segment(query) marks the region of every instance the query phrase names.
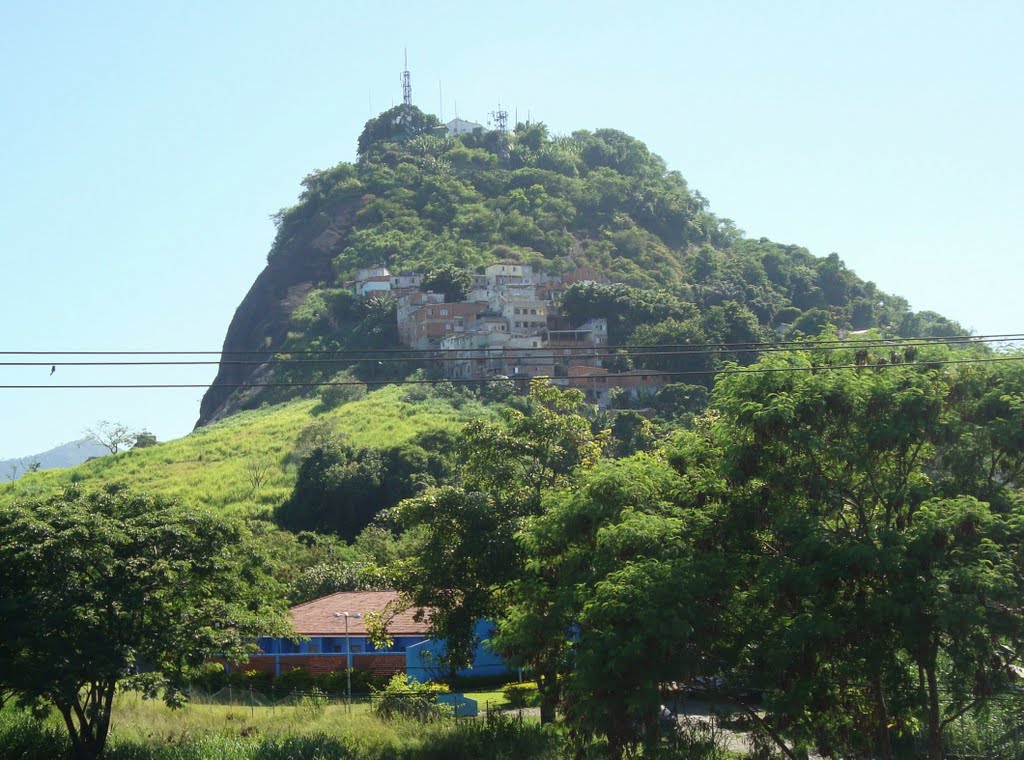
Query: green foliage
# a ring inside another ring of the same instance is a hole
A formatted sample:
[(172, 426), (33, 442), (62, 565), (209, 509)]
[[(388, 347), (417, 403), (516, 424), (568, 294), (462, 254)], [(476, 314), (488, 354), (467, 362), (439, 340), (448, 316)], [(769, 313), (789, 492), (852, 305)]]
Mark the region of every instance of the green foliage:
[[(63, 487), (76, 483), (89, 489), (112, 483), (130, 482), (134, 488), (247, 517), (265, 516), (289, 497), (295, 484), (296, 466), (303, 456), (292, 456), (300, 432), (319, 422), (327, 439), (343, 431), (354, 448), (379, 447), (388, 450), (408, 443), (420, 449), (419, 436), (429, 442), (435, 435), (442, 454), (448, 444), (440, 443), (472, 418), (489, 418), (494, 412), (472, 399), (461, 399), (457, 409), (450, 399), (432, 395), (425, 403), (411, 404), (402, 400), (403, 388), (392, 386), (369, 392), (365, 398), (323, 411), (315, 401), (307, 399), (237, 414), (186, 436), (151, 447), (96, 459), (71, 469), (39, 471), (11, 483), (0, 483), (0, 506), (19, 498), (41, 498)], [(270, 462), (264, 485), (254, 493), (248, 464), (257, 458)], [(431, 474), (435, 479), (444, 467), (441, 454), (430, 451), (426, 455)]]
[(502, 689), (502, 693), (509, 705), (514, 708), (519, 708), (535, 706), (539, 705), (540, 701), (537, 685), (533, 683), (509, 683)]
[(378, 143), (396, 140), (408, 140), (427, 133), (441, 124), (433, 114), (427, 114), (414, 106), (399, 105), (392, 108), (367, 122), (358, 140), (358, 153), (362, 156)]
[[(564, 294), (563, 310), (572, 323), (607, 316), (611, 343), (644, 344), (759, 341), (768, 327), (794, 323), (794, 335), (815, 336), (832, 326), (842, 329), (883, 328), (889, 335), (963, 335), (961, 326), (930, 313), (913, 314), (905, 300), (883, 293), (873, 283), (861, 281), (834, 253), (820, 260), (801, 247), (743, 238), (731, 221), (711, 214), (708, 202), (641, 142), (617, 130), (578, 131), (568, 136), (552, 136), (543, 124), (520, 124), (511, 140), (511, 167), (502, 169), (496, 132), (451, 137), (435, 135), (437, 120), (413, 107), (398, 106), (369, 121), (359, 140), (359, 163), (342, 165), (307, 176), (299, 204), (278, 214), (279, 232), (270, 256), (325, 254), (333, 260), (333, 276), (322, 282), (294, 309), (284, 350), (398, 347), (394, 313), (359, 314), (370, 306), (346, 292), (357, 268), (383, 263), (394, 271), (426, 272), (426, 285), (457, 301), (469, 288), (469, 271), (500, 261), (513, 261), (555, 274), (590, 266), (611, 284), (576, 284)], [(282, 381), (319, 383), (328, 380), (337, 368), (298, 365), (279, 372)], [(412, 368), (363, 362), (356, 373), (364, 379), (399, 378)], [(277, 389), (253, 393), (250, 404), (287, 399), (295, 390)], [(680, 356), (685, 371), (717, 369), (716, 356), (690, 367)], [(722, 361), (752, 362), (754, 353), (717, 356)], [(644, 364), (652, 368), (671, 363), (665, 358)]]
[[(560, 733), (540, 728), (536, 723), (492, 715), (490, 719), (475, 721), (449, 720), (426, 723), (400, 719), (381, 721), (364, 712), (349, 714), (342, 705), (329, 705), (320, 718), (290, 719), (267, 708), (255, 707), (255, 718), (249, 719), (248, 710), (228, 707), (198, 707), (170, 718), (150, 705), (121, 704), (115, 707), (118, 730), (104, 756), (113, 760), (292, 760), (299, 758), (350, 760), (505, 760), (512, 758), (535, 758), (539, 760), (562, 760), (568, 750)], [(69, 756), (69, 744), (58, 728), (17, 710), (0, 710), (0, 756), (30, 760), (52, 760)]]
[(394, 564), (393, 575), (396, 586), (416, 607), (431, 608), (431, 632), (447, 641), (446, 662), (454, 671), (471, 663), (476, 621), (493, 616), (502, 606), (496, 587), (515, 578), (522, 560), (513, 537), (529, 515), (539, 511), (542, 489), (570, 484), (578, 473), (594, 465), (608, 441), (607, 431), (594, 432), (583, 412), (583, 395), (575, 390), (563, 392), (542, 380), (533, 381), (524, 411), (506, 410), (504, 424), (479, 421), (467, 425), (460, 442), (464, 464), (461, 487), (449, 486), (428, 491), (422, 496), (404, 501), (393, 512), (396, 523), (413, 536), (410, 555)]
[(214, 653), (235, 660), (255, 650), (252, 641), (257, 635), (285, 631), (280, 588), (270, 580), (268, 563), (242, 525), (205, 511), (186, 508), (169, 501), (112, 488), (91, 494), (72, 489), (41, 502), (17, 504), (0, 509), (0, 572), (5, 580), (0, 595), (0, 691), (15, 694), (20, 703), (35, 708), (55, 707), (64, 719), (77, 755), (98, 758), (106, 742), (114, 689), (144, 661), (152, 669), (129, 680), (152, 697), (161, 692), (169, 706), (182, 703), (182, 684)]
[(449, 264), (444, 266), (428, 270), (424, 277), (422, 284), (422, 289), (443, 294), (446, 302), (456, 302), (464, 300), (472, 286), (473, 282), (472, 276), (464, 269)]
[(326, 709), (328, 702), (326, 694), (317, 687), (313, 687), (310, 691), (304, 694), (300, 699), (296, 705), (296, 710), (303, 719), (314, 721), (322, 717)]
[(435, 721), (447, 716), (449, 712), (449, 707), (435, 703), (437, 695), (448, 692), (448, 686), (436, 683), (421, 683), (403, 673), (399, 673), (394, 675), (383, 689), (373, 691), (373, 713), (383, 719), (408, 718), (422, 722)]
[(354, 449), (342, 442), (314, 449), (300, 464), (295, 487), (291, 497), (276, 510), (275, 519), (280, 526), (292, 531), (309, 530), (338, 534), (350, 541), (373, 519), (380, 508), (379, 499), (384, 483), (384, 462), (378, 451), (370, 449)]

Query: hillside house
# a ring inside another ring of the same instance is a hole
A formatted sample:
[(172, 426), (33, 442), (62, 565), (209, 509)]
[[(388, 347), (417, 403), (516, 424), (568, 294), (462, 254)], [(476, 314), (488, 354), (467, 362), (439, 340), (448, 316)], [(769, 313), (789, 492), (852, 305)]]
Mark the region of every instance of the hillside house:
[(487, 304), (461, 302), (449, 303), (443, 302), (425, 306), (413, 313), (408, 325), (408, 345), (416, 349), (427, 349), (438, 343), (443, 337), (451, 333), (464, 332), (476, 319), (477, 315), (487, 309)]
[(393, 295), (397, 298), (420, 289), (424, 276), (422, 273), (403, 273), (391, 276), (390, 285), (390, 289)]
[(355, 284), (355, 294), (360, 297), (368, 298), (391, 291), (392, 275), (386, 267), (378, 265), (373, 267), (358, 269)]
[(528, 265), (506, 264), (494, 264), (485, 267), (485, 273), (489, 286), (493, 288), (504, 285), (515, 285), (530, 284), (532, 275), (532, 267)]
[[(244, 669), (272, 673), (277, 676), (294, 669), (301, 668), (315, 675), (346, 669), (349, 656), (353, 669), (367, 671), (384, 678), (403, 671), (422, 681), (442, 675), (436, 671), (436, 657), (444, 652), (444, 643), (430, 638), (426, 619), (417, 620), (416, 610), (406, 609), (396, 612), (400, 597), (395, 590), (339, 592), (292, 607), (290, 613), (295, 633), (309, 640), (298, 642), (285, 638), (263, 637), (257, 641), (262, 653), (251, 656)], [(472, 668), (459, 674), (471, 676), (495, 675), (506, 672), (507, 668), (499, 658), (478, 645)], [(377, 648), (367, 635), (365, 616), (371, 612), (391, 618), (387, 628), (393, 644), (385, 648)], [(492, 625), (482, 622), (476, 627), (480, 640), (490, 635)], [(346, 611), (348, 615), (348, 636), (346, 636)]]

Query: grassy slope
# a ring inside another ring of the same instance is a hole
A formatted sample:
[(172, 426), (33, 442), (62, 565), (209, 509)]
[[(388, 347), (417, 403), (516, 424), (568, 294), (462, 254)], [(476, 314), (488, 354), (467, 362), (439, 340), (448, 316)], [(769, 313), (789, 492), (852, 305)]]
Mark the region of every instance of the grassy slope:
[[(187, 503), (200, 504), (248, 514), (279, 503), (292, 491), (297, 465), (290, 456), (299, 432), (315, 420), (331, 420), (356, 446), (385, 447), (404, 442), (421, 432), (434, 429), (456, 429), (470, 419), (488, 414), (484, 406), (471, 401), (454, 408), (446, 399), (434, 398), (411, 402), (404, 401), (409, 387), (388, 386), (330, 411), (321, 411), (316, 400), (301, 400), (240, 414), (176, 440), (145, 449), (100, 458), (74, 468), (35, 473), (0, 487), (0, 504), (18, 498), (37, 498), (74, 482), (93, 488), (109, 482), (124, 482), (134, 488), (181, 499)], [(255, 462), (267, 463), (267, 482), (255, 492), (250, 481), (250, 469)]]

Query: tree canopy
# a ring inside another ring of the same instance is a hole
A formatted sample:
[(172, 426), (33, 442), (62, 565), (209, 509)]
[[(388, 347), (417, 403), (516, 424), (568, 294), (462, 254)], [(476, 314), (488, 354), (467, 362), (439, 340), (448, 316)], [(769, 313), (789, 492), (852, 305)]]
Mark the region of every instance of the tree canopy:
[(267, 562), (240, 523), (166, 500), (112, 488), (87, 494), (73, 489), (39, 502), (0, 507), (0, 663), (0, 692), (14, 695), (20, 703), (38, 709), (57, 708), (69, 732), (76, 758), (99, 758), (107, 740), (113, 696), (118, 683), (128, 681), (152, 697), (160, 693), (169, 705), (182, 704), (184, 684), (211, 655), (236, 660), (254, 651), (256, 636), (286, 633), (281, 590), (271, 579)]

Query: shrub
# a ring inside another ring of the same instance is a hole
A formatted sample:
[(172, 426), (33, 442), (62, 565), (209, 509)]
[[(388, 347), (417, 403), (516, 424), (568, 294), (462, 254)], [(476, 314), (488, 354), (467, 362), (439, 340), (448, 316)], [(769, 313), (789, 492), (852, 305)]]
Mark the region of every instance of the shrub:
[(314, 684), (313, 677), (309, 672), (301, 668), (295, 668), (282, 673), (275, 681), (275, 685), (279, 688), (290, 691), (308, 692), (312, 689)]
[(509, 705), (516, 708), (520, 708), (530, 706), (535, 706), (539, 704), (539, 694), (537, 685), (534, 683), (510, 683), (504, 687), (503, 694)]
[(315, 720), (321, 717), (326, 709), (328, 702), (326, 694), (318, 688), (313, 687), (310, 692), (304, 695), (299, 701), (297, 707), (298, 713), (302, 716), (304, 720), (311, 721)]
[(404, 717), (426, 722), (438, 719), (447, 715), (449, 710), (436, 703), (437, 694), (448, 692), (448, 687), (441, 684), (429, 683), (420, 683), (402, 672), (394, 675), (383, 689), (373, 691), (373, 713), (383, 719), (388, 720), (398, 717)]
[[(352, 385), (323, 385), (318, 388), (318, 394), (323, 410), (330, 410), (349, 402), (361, 400), (366, 396), (367, 388), (366, 384), (354, 384)], [(345, 375), (332, 379), (332, 382), (353, 382), (351, 375)]]

